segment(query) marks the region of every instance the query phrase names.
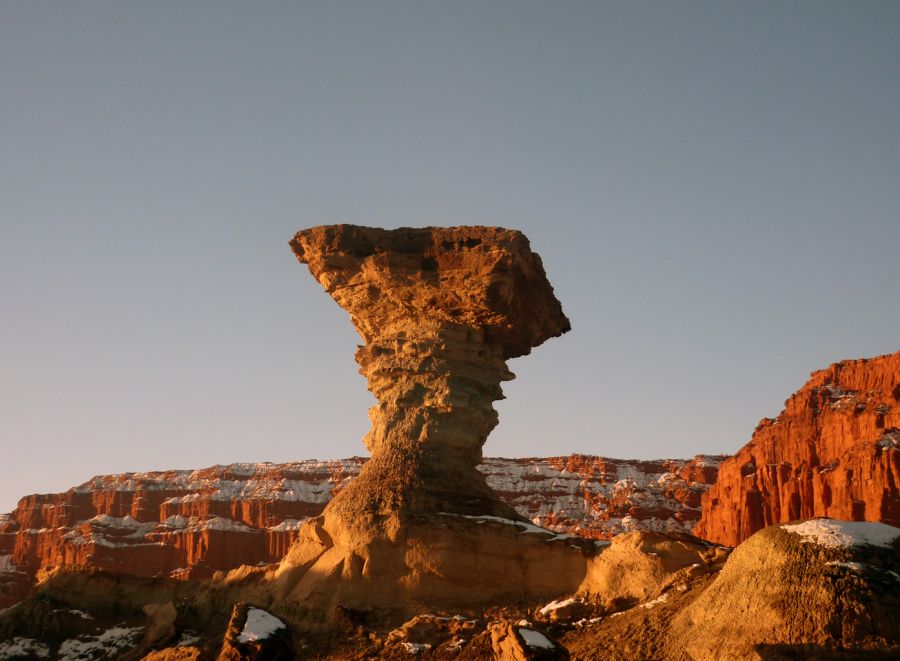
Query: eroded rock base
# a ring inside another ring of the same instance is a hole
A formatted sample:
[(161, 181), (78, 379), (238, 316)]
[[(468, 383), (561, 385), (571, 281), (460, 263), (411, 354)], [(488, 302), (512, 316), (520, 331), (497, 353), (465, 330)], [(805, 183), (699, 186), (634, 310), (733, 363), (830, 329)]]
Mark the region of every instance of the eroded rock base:
[(393, 514), (383, 525), (388, 534), (360, 543), (357, 530), (346, 530), (342, 519), (332, 522), (325, 515), (308, 523), (299, 540), (274, 572), (264, 579), (276, 612), (302, 628), (309, 629), (332, 626), (345, 613), (375, 614), (383, 621), (397, 621), (431, 609), (450, 610), (533, 603), (575, 591), (585, 575), (588, 558), (597, 551), (594, 542), (567, 535), (558, 535), (528, 523), (492, 516), (438, 514), (405, 517), (402, 522)]
[[(355, 607), (338, 599), (322, 599), (323, 594), (342, 595), (341, 581), (349, 582), (351, 597), (366, 579), (335, 573), (314, 580), (315, 558), (304, 573), (294, 567), (244, 568), (203, 581), (173, 581), (59, 570), (44, 576), (37, 593), (0, 615), (0, 658), (61, 658), (77, 649), (91, 649), (95, 659), (188, 659), (261, 658), (398, 659), (645, 659), (705, 661), (716, 659), (895, 659), (900, 649), (900, 529), (877, 523), (818, 520), (764, 529), (732, 552), (683, 535), (633, 534), (620, 536), (598, 551), (580, 590), (538, 601), (533, 594), (498, 591), (496, 582), (517, 577), (537, 591), (554, 571), (563, 582), (572, 566), (558, 556), (568, 544), (574, 557), (585, 552), (583, 543), (488, 518), (458, 519), (444, 527), (427, 522), (409, 529), (444, 529), (403, 541), (410, 555), (392, 605), (386, 593), (378, 593), (379, 607)], [(457, 603), (426, 598), (431, 584), (419, 576), (435, 570), (416, 561), (416, 543), (426, 543), (435, 552), (450, 538), (479, 553), (479, 566), (455, 564), (464, 551), (450, 548), (442, 557), (451, 571), (446, 578), (464, 580)], [(523, 553), (524, 566), (551, 562), (545, 575), (501, 567), (502, 559), (511, 564), (510, 548)], [(307, 587), (307, 604), (319, 603), (326, 612), (287, 611), (288, 601), (277, 596), (278, 588), (298, 601)], [(30, 651), (18, 657), (6, 653), (12, 648)], [(251, 633), (269, 630), (265, 638), (252, 639)], [(629, 573), (634, 580), (616, 581), (615, 576)]]

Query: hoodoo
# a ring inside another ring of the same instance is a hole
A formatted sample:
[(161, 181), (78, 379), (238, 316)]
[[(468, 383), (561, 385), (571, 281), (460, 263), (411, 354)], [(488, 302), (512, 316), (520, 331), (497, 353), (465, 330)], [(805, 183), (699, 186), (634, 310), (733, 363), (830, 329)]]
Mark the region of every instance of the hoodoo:
[(309, 265), (310, 272), (350, 317), (365, 343), (355, 354), (361, 370), (379, 403), (369, 411), (373, 426), (364, 441), (373, 458), (330, 508), (331, 514), (369, 518), (392, 511), (518, 516), (491, 491), (476, 467), (482, 459), (482, 445), (499, 420), (491, 402), (503, 398), (500, 383), (513, 378), (504, 361), (530, 352), (531, 348), (570, 329), (537, 256), (522, 233), (498, 228), (474, 227), (383, 230), (338, 224), (298, 232), (291, 245), (299, 260)]
[(502, 398), (501, 382), (513, 378), (505, 360), (530, 353), (532, 348), (571, 329), (540, 262), (525, 236), (517, 231), (488, 227), (427, 228), (387, 230), (345, 225), (315, 227), (298, 233), (290, 244), (296, 256), (349, 316), (365, 343), (355, 356), (378, 404), (369, 411), (373, 426), (364, 441), (372, 455), (355, 480), (333, 499), (285, 558), (279, 573), (280, 600), (308, 605), (312, 595), (334, 599), (334, 607), (369, 607), (396, 602), (399, 589), (408, 603), (498, 598), (498, 592), (517, 596), (561, 592), (580, 581), (585, 561), (581, 551), (526, 522), (493, 492), (476, 468), (482, 457), (482, 445), (499, 420), (491, 402)]

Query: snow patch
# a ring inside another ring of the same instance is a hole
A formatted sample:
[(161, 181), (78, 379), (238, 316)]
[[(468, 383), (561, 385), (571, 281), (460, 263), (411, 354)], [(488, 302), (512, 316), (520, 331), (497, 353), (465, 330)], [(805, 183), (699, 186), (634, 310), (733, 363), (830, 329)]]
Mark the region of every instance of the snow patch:
[(866, 565), (863, 563), (852, 561), (848, 561), (844, 562), (840, 561), (825, 562), (825, 566), (836, 566), (848, 569), (856, 573), (862, 573)]
[(59, 646), (58, 657), (60, 661), (89, 661), (99, 658), (111, 658), (129, 650), (137, 643), (144, 629), (142, 626), (130, 628), (115, 626), (98, 635), (83, 635), (76, 639), (68, 639)]
[(47, 644), (32, 639), (21, 637), (15, 637), (4, 642), (0, 642), (0, 660), (13, 659), (20, 657), (35, 656), (39, 658), (49, 658), (50, 654), (50, 650)]
[(488, 522), (494, 522), (517, 527), (520, 529), (518, 534), (540, 534), (549, 536), (548, 541), (552, 541), (570, 538), (574, 536), (564, 533), (560, 534), (555, 532), (524, 521), (518, 521), (492, 515), (460, 515), (452, 513), (443, 512), (439, 512), (438, 515), (449, 516), (457, 516), (475, 521), (479, 523)]
[(188, 647), (193, 646), (200, 642), (202, 638), (199, 634), (191, 630), (186, 630), (182, 632), (180, 639), (176, 642), (176, 647)]
[(280, 620), (264, 610), (252, 607), (248, 609), (247, 619), (242, 631), (238, 638), (238, 642), (247, 642), (267, 639), (281, 629), (285, 629), (286, 625)]
[(12, 561), (12, 555), (8, 554), (6, 555), (0, 555), (0, 574), (20, 573), (17, 567)]
[(791, 524), (781, 525), (782, 529), (790, 533), (800, 535), (804, 543), (813, 543), (829, 548), (844, 548), (868, 545), (890, 548), (894, 540), (900, 536), (900, 529), (880, 522), (855, 522), (820, 518), (807, 520), (797, 524)]
[(520, 628), (518, 632), (525, 642), (528, 647), (543, 649), (555, 649), (554, 643), (541, 633), (530, 629)]
[(563, 608), (576, 603), (575, 597), (562, 600), (555, 600), (542, 607), (538, 612), (543, 616), (549, 615), (553, 611)]
[(654, 599), (645, 603), (640, 605), (640, 608), (647, 609), (651, 609), (660, 604), (667, 602), (670, 594), (666, 593)]
[(95, 618), (88, 613), (80, 610), (74, 609), (56, 609), (51, 612), (54, 613), (70, 613), (79, 617), (85, 620), (92, 620)]
[(268, 530), (275, 531), (296, 531), (301, 529), (309, 517), (305, 517), (301, 519), (286, 519), (277, 525), (268, 527)]
[(403, 642), (402, 644), (405, 650), (409, 653), (415, 655), (419, 654), (421, 652), (431, 649), (431, 645), (426, 643)]

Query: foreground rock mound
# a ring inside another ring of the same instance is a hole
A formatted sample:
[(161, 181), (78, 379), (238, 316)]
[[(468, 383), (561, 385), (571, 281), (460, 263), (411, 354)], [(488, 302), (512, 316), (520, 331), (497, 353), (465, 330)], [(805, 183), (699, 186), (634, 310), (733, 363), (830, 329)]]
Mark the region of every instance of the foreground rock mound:
[(799, 524), (771, 527), (754, 535), (736, 549), (715, 581), (700, 597), (673, 619), (670, 635), (673, 641), (672, 651), (683, 650), (683, 658), (700, 660), (730, 658), (824, 658), (845, 653), (863, 659), (867, 651), (900, 652), (900, 529), (880, 523), (860, 523), (815, 518)]
[(689, 535), (667, 535), (650, 532), (633, 532), (617, 536), (602, 552), (589, 560), (587, 574), (579, 589), (580, 596), (598, 603), (608, 612), (616, 612), (657, 597), (675, 586), (685, 585), (696, 578), (717, 572), (728, 557), (728, 549), (712, 545)]
[[(795, 524), (768, 527), (734, 549), (719, 572), (695, 572), (693, 565), (676, 571), (660, 587), (657, 597), (648, 592), (642, 602), (567, 632), (561, 639), (574, 658), (589, 660), (618, 660), (717, 661), (721, 659), (895, 659), (900, 651), (900, 529), (880, 523), (815, 519)], [(606, 561), (626, 572), (632, 560), (609, 556)]]
[(483, 442), (499, 420), (491, 402), (503, 398), (500, 382), (514, 378), (505, 362), (571, 329), (537, 256), (522, 233), (498, 228), (470, 227), (385, 230), (342, 225), (300, 231), (290, 244), (299, 260), (350, 317), (365, 343), (355, 356), (379, 404), (369, 410), (373, 426), (364, 441), (372, 455), (355, 480), (329, 503), (321, 517), (309, 522), (279, 568), (272, 592), (284, 615), (303, 622), (344, 609), (386, 608), (411, 611), (421, 605), (486, 603), (558, 593), (578, 586), (586, 563), (580, 544), (534, 527), (492, 491), (478, 470)]
[(900, 356), (900, 352), (875, 358), (840, 362), (813, 374), (809, 382), (787, 401), (784, 409), (776, 419), (763, 419), (748, 444), (722, 464), (715, 484), (704, 497), (701, 521), (693, 533), (721, 544), (736, 545), (766, 525), (819, 516), (861, 521), (880, 521), (900, 526)]
[(497, 228), (473, 227), (384, 230), (342, 225), (315, 228), (297, 233), (291, 245), (297, 257), (350, 317), (365, 343), (355, 356), (378, 404), (369, 411), (373, 426), (364, 441), (372, 456), (358, 478), (328, 506), (328, 517), (377, 519), (380, 512), (440, 512), (517, 517), (516, 513), (493, 493), (476, 467), (481, 461), (481, 447), (499, 419), (491, 403), (503, 398), (500, 382), (514, 378), (504, 361), (529, 353), (532, 348), (571, 329), (548, 282), (540, 260), (521, 233)]

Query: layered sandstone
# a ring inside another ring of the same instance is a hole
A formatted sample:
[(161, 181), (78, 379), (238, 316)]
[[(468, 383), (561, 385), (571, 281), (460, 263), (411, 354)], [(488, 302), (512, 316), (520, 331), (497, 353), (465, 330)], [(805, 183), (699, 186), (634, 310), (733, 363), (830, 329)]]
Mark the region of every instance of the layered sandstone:
[[(357, 475), (366, 459), (357, 457), (331, 461), (308, 460), (283, 464), (234, 464), (195, 470), (178, 470), (98, 476), (63, 493), (23, 497), (14, 513), (0, 516), (0, 609), (21, 599), (40, 570), (58, 566), (106, 570), (138, 576), (169, 576), (183, 580), (211, 575), (214, 571), (280, 561), (297, 538), (302, 522), (321, 513), (328, 501)], [(699, 456), (691, 460), (626, 461), (583, 454), (558, 457), (515, 459), (487, 458), (477, 467), (493, 490), (521, 516), (551, 531), (604, 540), (626, 531), (689, 532), (699, 518), (700, 497), (714, 480), (720, 457)]]
[[(342, 609), (339, 628), (331, 636), (309, 631), (278, 612), (279, 603), (265, 605), (266, 595), (249, 567), (225, 580), (187, 582), (56, 569), (45, 574), (37, 592), (15, 607), (0, 612), (0, 658), (21, 658), (29, 653), (46, 658), (80, 658), (153, 659), (240, 658), (385, 658), (482, 659), (531, 658), (542, 649), (579, 659), (661, 659), (684, 660), (813, 658), (818, 659), (897, 658), (900, 644), (900, 529), (881, 523), (813, 519), (801, 523), (768, 527), (731, 552), (683, 535), (623, 534), (604, 547), (592, 563), (591, 589), (583, 594), (546, 603), (421, 610), (408, 619), (390, 623), (373, 610)], [(460, 525), (462, 535), (477, 534)], [(516, 547), (513, 541), (498, 556)], [(484, 575), (485, 584), (498, 577)]]
[(296, 256), (339, 305), (346, 310), (364, 342), (355, 356), (378, 404), (369, 411), (373, 427), (364, 440), (372, 455), (356, 479), (330, 502), (320, 517), (310, 522), (282, 563), (273, 586), (273, 597), (285, 615), (299, 621), (331, 616), (335, 609), (379, 607), (410, 611), (425, 604), (500, 601), (556, 592), (579, 582), (586, 562), (578, 544), (529, 525), (490, 489), (476, 467), (481, 461), (483, 443), (499, 419), (492, 403), (503, 397), (500, 382), (514, 378), (505, 360), (530, 353), (532, 348), (571, 329), (537, 256), (522, 233), (499, 228), (479, 227), (375, 229), (340, 224), (299, 231), (290, 244)]
[(516, 513), (493, 493), (475, 467), (481, 462), (481, 447), (499, 419), (491, 402), (503, 398), (500, 382), (514, 378), (504, 361), (530, 353), (531, 349), (571, 328), (546, 278), (540, 258), (531, 251), (527, 239), (517, 231), (485, 227), (434, 228), (386, 230), (342, 225), (311, 228), (298, 233), (290, 244), (296, 256), (339, 305), (346, 310), (364, 342), (355, 355), (378, 405), (369, 410), (373, 428), (363, 440), (372, 457), (353, 484), (329, 505), (330, 516), (372, 520), (384, 512), (449, 512), (459, 514), (489, 514), (517, 518)]
[(812, 375), (807, 384), (787, 400), (785, 408), (776, 419), (762, 419), (749, 443), (731, 458), (722, 463), (716, 483), (704, 496), (701, 520), (694, 533), (721, 544), (736, 545), (760, 529), (773, 524), (818, 516), (858, 521), (880, 521), (900, 526), (900, 352), (870, 359), (842, 361)]

